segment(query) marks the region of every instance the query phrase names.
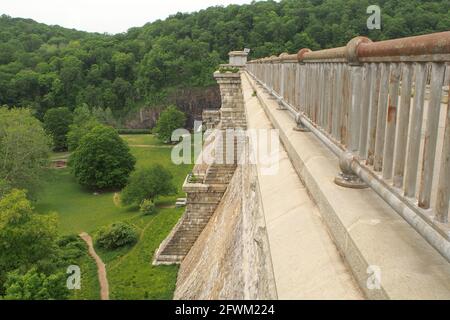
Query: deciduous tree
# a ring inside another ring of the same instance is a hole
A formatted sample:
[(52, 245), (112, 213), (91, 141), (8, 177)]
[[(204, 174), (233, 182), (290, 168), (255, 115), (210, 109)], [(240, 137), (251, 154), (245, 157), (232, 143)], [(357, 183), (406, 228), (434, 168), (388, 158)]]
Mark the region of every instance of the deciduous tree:
[(162, 141), (166, 143), (171, 142), (171, 137), (174, 130), (184, 127), (186, 122), (186, 117), (184, 113), (178, 110), (176, 106), (169, 106), (162, 112), (159, 119), (158, 119), (156, 127), (154, 128), (154, 132), (158, 137)]
[(176, 188), (172, 180), (172, 173), (160, 165), (155, 165), (151, 167), (138, 170), (131, 175), (129, 182), (122, 192), (121, 199), (124, 205), (140, 204), (145, 200), (154, 200), (159, 196), (175, 194)]
[(46, 131), (52, 136), (53, 140), (53, 149), (56, 151), (64, 151), (68, 149), (67, 136), (69, 130), (69, 126), (72, 124), (73, 120), (72, 114), (68, 108), (63, 107), (57, 108), (49, 109), (46, 113), (44, 117), (44, 126)]
[(48, 260), (53, 258), (56, 253), (57, 249), (55, 242), (57, 235), (57, 223), (55, 215), (43, 215), (35, 213), (29, 200), (27, 199), (25, 191), (15, 189), (0, 199), (0, 295), (8, 272), (18, 269), (23, 270), (28, 270), (34, 267), (44, 266), (48, 264)]
[(71, 154), (69, 163), (77, 180), (81, 185), (90, 189), (100, 190), (105, 189), (115, 189), (122, 188), (126, 183), (131, 172), (133, 171), (136, 160), (131, 154), (128, 146), (119, 135), (115, 129), (102, 125), (98, 125), (81, 138), (78, 148)]
[(9, 185), (14, 188), (27, 189), (30, 195), (34, 197), (42, 182), (42, 178), (46, 171), (49, 164), (49, 158), (51, 142), (50, 137), (46, 134), (40, 121), (33, 117), (29, 109), (8, 109), (4, 107), (0, 107), (0, 180), (4, 180)]

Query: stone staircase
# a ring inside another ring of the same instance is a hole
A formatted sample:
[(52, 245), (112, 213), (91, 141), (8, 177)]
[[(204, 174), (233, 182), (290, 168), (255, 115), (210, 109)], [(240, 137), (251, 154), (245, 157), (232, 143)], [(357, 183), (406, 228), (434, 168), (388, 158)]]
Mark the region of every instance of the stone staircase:
[(161, 253), (160, 257), (173, 257), (169, 259), (169, 261), (175, 257), (183, 257), (187, 254), (210, 219), (222, 197), (223, 192), (208, 192), (208, 196), (199, 202), (190, 198), (188, 193), (188, 200), (186, 210), (184, 215), (180, 221), (180, 223), (170, 242), (169, 241)]
[(232, 177), (235, 171), (236, 167), (236, 165), (212, 165), (208, 170), (205, 179), (205, 184), (211, 185), (224, 184), (228, 184)]
[(156, 254), (154, 264), (167, 264), (180, 263), (192, 247), (212, 216), (222, 198), (225, 191), (235, 171), (235, 166), (230, 166), (212, 165), (208, 170), (203, 183), (190, 183), (187, 177), (183, 189), (187, 194), (186, 211), (167, 239), (162, 243)]

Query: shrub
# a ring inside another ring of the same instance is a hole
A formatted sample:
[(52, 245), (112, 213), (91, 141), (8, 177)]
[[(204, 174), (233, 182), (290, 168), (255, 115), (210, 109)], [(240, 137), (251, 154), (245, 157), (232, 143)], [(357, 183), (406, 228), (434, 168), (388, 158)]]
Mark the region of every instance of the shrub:
[(113, 128), (102, 125), (98, 125), (81, 139), (80, 144), (70, 157), (69, 163), (77, 180), (81, 185), (91, 189), (114, 189), (122, 188), (126, 183), (134, 167), (136, 160), (131, 154), (128, 145), (124, 142)]
[(116, 249), (124, 246), (131, 245), (135, 244), (138, 240), (138, 234), (134, 227), (126, 223), (118, 222), (106, 227), (100, 229), (97, 235), (96, 239), (96, 243), (99, 247), (110, 250)]
[(182, 111), (178, 110), (176, 106), (169, 106), (162, 112), (153, 131), (162, 142), (166, 143), (170, 143), (171, 141), (172, 132), (177, 129), (184, 127), (186, 122), (186, 116)]
[(156, 211), (156, 207), (153, 201), (151, 200), (146, 200), (143, 200), (140, 206), (140, 212), (145, 215), (150, 215), (155, 213)]
[(67, 135), (69, 131), (69, 127), (72, 123), (73, 119), (72, 114), (68, 108), (54, 108), (47, 111), (44, 117), (44, 126), (47, 133), (52, 136), (53, 140), (53, 149), (56, 151), (64, 151), (68, 149)]
[(60, 257), (66, 264), (71, 263), (75, 263), (79, 257), (83, 256), (87, 252), (86, 245), (82, 239), (77, 235), (69, 235), (63, 236), (58, 239), (56, 243), (60, 249)]
[(237, 73), (239, 72), (239, 68), (233, 67), (226, 67), (224, 66), (219, 68), (219, 73)]
[(191, 183), (197, 183), (201, 182), (201, 179), (193, 173), (191, 173), (188, 178), (188, 182)]
[(124, 205), (141, 204), (143, 200), (153, 200), (157, 197), (163, 195), (170, 195), (176, 193), (176, 188), (173, 183), (171, 173), (161, 165), (158, 164), (151, 167), (138, 170), (131, 175), (129, 182), (122, 192), (121, 198)]

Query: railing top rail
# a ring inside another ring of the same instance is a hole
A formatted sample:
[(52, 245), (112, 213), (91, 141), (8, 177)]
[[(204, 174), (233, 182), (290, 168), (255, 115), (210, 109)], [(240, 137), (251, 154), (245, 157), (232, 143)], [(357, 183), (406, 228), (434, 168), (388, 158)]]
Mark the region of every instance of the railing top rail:
[(450, 54), (450, 31), (443, 32), (397, 39), (383, 41), (370, 43), (363, 43), (358, 47), (357, 52), (358, 57), (362, 58), (365, 57), (371, 57), (413, 55)]
[(358, 37), (354, 38), (344, 47), (333, 48), (316, 51), (312, 51), (308, 49), (302, 49), (296, 54), (290, 54), (284, 53), (279, 56), (275, 56), (249, 61), (249, 63), (273, 63), (296, 62), (302, 63), (315, 62), (346, 62), (351, 63), (370, 62), (393, 61), (450, 61), (450, 31), (396, 39), (374, 42), (365, 37)]

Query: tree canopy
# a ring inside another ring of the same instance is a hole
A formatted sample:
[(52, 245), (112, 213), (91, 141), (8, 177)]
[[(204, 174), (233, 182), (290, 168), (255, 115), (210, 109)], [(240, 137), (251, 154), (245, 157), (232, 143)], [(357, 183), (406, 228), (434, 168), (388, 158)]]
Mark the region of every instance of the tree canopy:
[(125, 205), (140, 204), (145, 200), (153, 200), (159, 196), (175, 194), (176, 190), (172, 178), (173, 178), (172, 174), (167, 169), (160, 165), (154, 165), (154, 166), (137, 170), (131, 176), (127, 185), (122, 192), (121, 199)]
[(6, 290), (4, 299), (11, 300), (63, 300), (67, 299), (69, 295), (69, 291), (66, 287), (66, 275), (62, 272), (54, 274), (48, 276), (43, 273), (39, 273), (36, 268), (32, 268), (24, 274), (22, 274), (17, 271), (9, 273), (5, 284)]
[(57, 252), (56, 242), (57, 232), (57, 224), (55, 215), (41, 215), (35, 213), (31, 204), (26, 197), (25, 191), (15, 189), (0, 199), (0, 293), (1, 295), (3, 283), (6, 281), (6, 274), (17, 269), (26, 270), (37, 266), (44, 271), (48, 266), (53, 264), (51, 260)]
[(230, 5), (226, 7), (213, 7), (190, 14), (178, 13), (164, 20), (159, 20), (138, 28), (131, 28), (124, 34), (111, 35), (83, 32), (37, 23), (31, 20), (14, 18), (4, 15), (0, 17), (0, 105), (32, 107), (41, 119), (48, 109), (63, 106), (73, 109), (86, 102), (91, 107), (109, 108), (117, 116), (138, 106), (159, 104), (176, 87), (203, 87), (215, 83), (211, 75), (219, 63), (227, 61), (227, 52), (247, 47), (252, 49), (252, 59), (284, 52), (297, 52), (300, 48), (307, 47), (314, 50), (345, 45), (352, 38), (358, 35), (369, 36), (373, 41), (450, 30), (450, 0), (381, 0), (377, 2), (382, 11), (382, 29), (368, 31), (366, 8), (373, 3), (368, 0), (283, 0), (278, 2), (269, 0), (256, 2), (246, 5)]
[(72, 114), (69, 109), (64, 107), (49, 109), (46, 113), (44, 117), (44, 126), (46, 131), (52, 136), (53, 140), (53, 149), (56, 151), (63, 151), (67, 150), (68, 146), (67, 140), (67, 136), (69, 129), (69, 127), (72, 123)]
[(90, 189), (98, 190), (107, 189), (118, 189), (123, 187), (126, 183), (131, 172), (133, 171), (136, 160), (131, 154), (128, 146), (119, 135), (116, 130), (110, 127), (102, 125), (97, 125), (81, 138), (78, 148), (70, 156), (69, 163), (76, 178), (81, 185)]
[(44, 131), (43, 127), (39, 120), (33, 117), (29, 109), (23, 109), (15, 108), (10, 110), (4, 107), (0, 107), (0, 189), (11, 188), (27, 189), (31, 196), (35, 195), (40, 185), (49, 163), (48, 159), (50, 153), (51, 139)]
[(186, 116), (182, 111), (178, 110), (176, 106), (169, 106), (162, 112), (153, 131), (162, 142), (166, 143), (170, 143), (173, 131), (180, 128), (184, 128), (186, 121)]

